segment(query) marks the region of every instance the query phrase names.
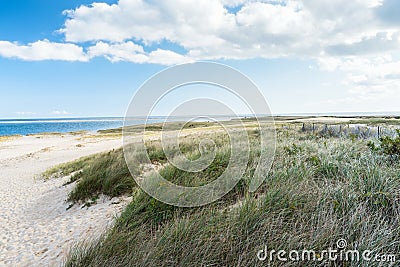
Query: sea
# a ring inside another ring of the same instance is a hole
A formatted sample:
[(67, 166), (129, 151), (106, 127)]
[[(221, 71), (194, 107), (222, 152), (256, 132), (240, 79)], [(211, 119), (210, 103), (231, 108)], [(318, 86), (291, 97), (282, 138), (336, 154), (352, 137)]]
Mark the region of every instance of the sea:
[[(124, 125), (124, 117), (92, 117), (90, 118), (63, 118), (31, 119), (0, 119), (0, 136), (22, 135), (26, 135), (46, 133), (63, 133), (83, 131), (95, 132), (101, 130), (120, 128)], [(164, 122), (167, 120), (165, 116), (153, 116), (148, 118), (144, 117), (130, 118), (128, 124), (129, 125), (135, 125)], [(176, 117), (174, 118), (169, 118), (168, 121), (187, 121), (188, 117)], [(221, 120), (227, 120), (232, 117), (222, 115)], [(195, 121), (203, 121), (201, 118)]]
[[(0, 136), (17, 135), (24, 135), (54, 132), (61, 133), (84, 131), (94, 132), (100, 130), (118, 128), (123, 126), (123, 118), (114, 117), (112, 118), (77, 118), (47, 119), (0, 119)], [(142, 119), (138, 119), (137, 124), (142, 124), (146, 120)]]
[[(36, 119), (0, 119), (0, 136), (17, 135), (25, 135), (45, 133), (64, 133), (82, 131), (96, 132), (96, 131), (101, 130), (112, 129), (122, 127), (124, 124), (124, 117), (91, 117), (89, 118), (58, 118)], [(303, 113), (295, 114), (275, 114), (275, 116), (338, 116), (342, 117), (365, 116), (379, 116), (392, 115), (400, 116), (400, 112), (387, 112), (373, 113), (360, 112), (356, 113), (323, 113), (319, 114), (313, 113), (307, 114)], [(165, 121), (166, 117), (164, 116), (155, 116), (147, 119), (144, 117), (133, 118), (129, 119), (129, 125), (138, 125), (146, 123), (155, 123)], [(228, 116), (217, 116), (217, 120), (228, 120), (233, 119), (236, 117)], [(172, 120), (179, 121), (187, 121), (187, 117), (177, 117)], [(253, 115), (243, 115), (239, 116), (244, 118), (253, 116)], [(200, 119), (196, 121), (203, 121)]]

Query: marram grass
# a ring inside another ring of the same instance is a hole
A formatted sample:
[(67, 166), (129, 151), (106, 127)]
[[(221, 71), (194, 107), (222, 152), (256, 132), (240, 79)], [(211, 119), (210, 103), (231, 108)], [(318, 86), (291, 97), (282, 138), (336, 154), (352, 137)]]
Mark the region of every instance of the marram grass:
[[(84, 158), (82, 164), (73, 161), (70, 167), (62, 166), (62, 173), (80, 170), (77, 175), (77, 184), (70, 196), (71, 201), (78, 201), (100, 193), (112, 196), (129, 193), (133, 195), (133, 200), (117, 220), (115, 225), (98, 239), (72, 247), (64, 266), (267, 266), (267, 262), (257, 260), (257, 251), (267, 245), (271, 249), (288, 251), (306, 249), (323, 250), (335, 246), (337, 240), (343, 238), (347, 240), (349, 248), (368, 249), (377, 253), (396, 254), (400, 258), (400, 163), (368, 149), (367, 142), (349, 138), (320, 137), (294, 130), (279, 129), (278, 134), (276, 157), (271, 171), (263, 185), (254, 193), (247, 193), (248, 179), (254, 171), (254, 158), (260, 153), (256, 133), (249, 131), (252, 141), (251, 159), (242, 181), (222, 199), (207, 206), (191, 209), (173, 207), (159, 202), (138, 189), (124, 164), (121, 150), (95, 156), (96, 160)], [(224, 137), (215, 136), (220, 145), (217, 152), (218, 161), (202, 174), (194, 175), (177, 170), (167, 164), (160, 171), (171, 181), (184, 183), (187, 178), (192, 178), (192, 182), (202, 183), (218, 177), (229, 158), (229, 153), (224, 153), (226, 146)], [(283, 262), (275, 260), (269, 266), (382, 266), (377, 262), (332, 262), (328, 263), (314, 262)], [(156, 142), (152, 144), (152, 160), (165, 164), (165, 159)], [(183, 146), (186, 153), (195, 157), (198, 142), (194, 139)]]

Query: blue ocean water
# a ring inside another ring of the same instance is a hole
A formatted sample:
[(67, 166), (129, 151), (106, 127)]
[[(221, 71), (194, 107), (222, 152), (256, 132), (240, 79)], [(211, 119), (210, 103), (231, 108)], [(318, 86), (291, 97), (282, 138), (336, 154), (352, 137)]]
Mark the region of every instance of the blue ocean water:
[[(35, 134), (49, 132), (57, 132), (62, 133), (78, 131), (94, 131), (123, 127), (123, 118), (64, 118), (62, 119), (0, 119), (0, 136), (11, 135), (22, 135)], [(138, 124), (144, 123), (144, 120), (138, 120)]]
[[(112, 129), (122, 127), (124, 124), (124, 118), (120, 117), (100, 117), (96, 118), (79, 118), (45, 119), (0, 119), (0, 136), (15, 135), (22, 135), (46, 133), (63, 133), (81, 131), (89, 131), (94, 132), (99, 130)], [(167, 120), (167, 117), (163, 116), (152, 116), (147, 119), (144, 117), (132, 117), (127, 120), (127, 125), (134, 125), (163, 122)], [(183, 117), (169, 117), (167, 121), (187, 121), (191, 120), (191, 117)], [(234, 117), (226, 116), (219, 117), (215, 117), (219, 120), (228, 120)], [(191, 121), (208, 121), (208, 119), (199, 118)]]

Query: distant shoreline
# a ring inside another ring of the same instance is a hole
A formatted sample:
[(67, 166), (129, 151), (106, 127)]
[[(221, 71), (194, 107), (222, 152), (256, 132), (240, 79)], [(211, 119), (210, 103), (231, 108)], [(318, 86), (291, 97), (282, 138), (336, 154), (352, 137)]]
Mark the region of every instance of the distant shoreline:
[[(123, 127), (124, 123), (124, 118), (120, 117), (84, 117), (80, 118), (50, 118), (28, 119), (0, 119), (0, 137), (11, 137), (44, 134), (71, 134), (84, 131), (89, 132), (95, 132), (103, 130), (117, 129)], [(276, 123), (299, 123), (303, 122), (308, 123), (336, 123), (354, 124), (358, 123), (373, 124), (400, 124), (400, 116), (392, 115), (372, 115), (368, 114), (358, 115), (317, 115), (274, 115), (272, 117)], [(130, 125), (143, 125), (146, 121), (146, 117), (132, 117), (129, 122)], [(235, 120), (234, 116), (212, 115), (219, 121), (226, 121)], [(158, 116), (150, 117), (151, 123), (159, 123), (164, 121), (167, 117)], [(176, 116), (171, 118), (175, 121), (186, 121), (192, 117), (186, 116), (180, 117)], [(252, 120), (255, 116), (247, 115), (238, 115), (242, 120)], [(271, 116), (259, 116), (258, 118), (262, 121), (263, 118), (271, 118)]]
[[(312, 113), (308, 112), (292, 113), (275, 113), (271, 115), (274, 117), (286, 117), (290, 116), (311, 117), (400, 117), (400, 111), (383, 111), (381, 112), (320, 112)], [(18, 117), (10, 118), (0, 118), (0, 122), (11, 121), (35, 121), (42, 120), (46, 121), (69, 120), (124, 120), (125, 116), (84, 116), (80, 117), (50, 117), (22, 118)], [(203, 116), (226, 117), (233, 117), (237, 115), (207, 114), (206, 114)], [(169, 117), (164, 115), (154, 115), (149, 118), (156, 119), (163, 119)], [(239, 114), (236, 116), (245, 117), (253, 116), (252, 114)], [(142, 119), (148, 118), (146, 116), (135, 116), (135, 118)], [(181, 117), (189, 117), (193, 115), (186, 115), (184, 116), (171, 116), (176, 118)], [(257, 116), (264, 116), (261, 114), (257, 114)]]

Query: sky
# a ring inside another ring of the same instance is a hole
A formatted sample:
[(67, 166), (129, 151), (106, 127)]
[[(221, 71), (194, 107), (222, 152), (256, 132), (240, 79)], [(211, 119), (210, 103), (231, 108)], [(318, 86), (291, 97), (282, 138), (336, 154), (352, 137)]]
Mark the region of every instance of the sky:
[[(400, 112), (400, 2), (396, 0), (218, 0), (99, 0), (95, 2), (88, 0), (3, 0), (0, 12), (0, 118), (123, 116), (133, 95), (143, 83), (153, 75), (166, 68), (178, 64), (196, 61), (209, 61), (222, 63), (237, 69), (255, 82), (267, 100), (274, 114), (312, 113), (373, 112)], [(203, 88), (189, 86), (170, 99), (180, 99), (214, 95), (238, 107), (239, 112), (243, 112), (235, 100), (214, 88)], [(177, 105), (173, 100), (164, 103), (158, 110), (162, 113), (168, 113), (168, 105)]]

